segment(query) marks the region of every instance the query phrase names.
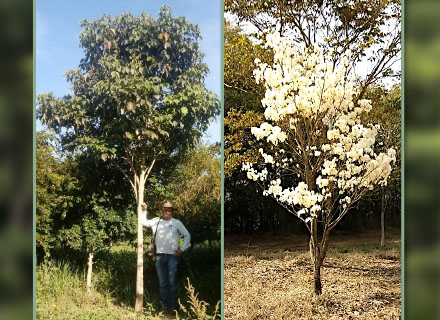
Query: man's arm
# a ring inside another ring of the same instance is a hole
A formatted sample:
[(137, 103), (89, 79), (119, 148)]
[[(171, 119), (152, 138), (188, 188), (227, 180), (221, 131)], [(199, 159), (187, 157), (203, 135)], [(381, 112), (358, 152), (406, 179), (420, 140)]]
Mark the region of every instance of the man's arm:
[(145, 210), (145, 214), (143, 211), (142, 216), (142, 222), (143, 226), (148, 227), (152, 227), (154, 224), (153, 219), (154, 221), (154, 218), (149, 220), (147, 218), (147, 213)]
[(190, 238), (191, 240), (190, 234), (183, 224), (179, 221), (178, 225), (178, 229), (183, 238), (183, 243), (180, 249), (180, 250), (185, 251), (188, 247), (190, 243)]

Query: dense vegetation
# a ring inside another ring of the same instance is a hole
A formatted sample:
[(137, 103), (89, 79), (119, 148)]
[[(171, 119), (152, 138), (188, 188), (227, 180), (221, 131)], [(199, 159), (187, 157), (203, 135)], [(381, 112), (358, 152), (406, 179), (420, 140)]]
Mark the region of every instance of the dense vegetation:
[[(88, 248), (92, 244), (95, 252), (93, 265), (92, 292), (105, 295), (116, 305), (134, 306), (136, 269), (136, 218), (130, 191), (126, 192), (120, 175), (106, 167), (79, 157), (61, 156), (57, 151), (56, 139), (47, 132), (37, 132), (37, 282), (40, 313), (51, 312), (47, 301), (57, 301), (57, 290), (73, 285), (76, 289), (62, 294), (70, 295), (73, 310), (80, 307), (74, 303), (76, 298), (86, 300), (86, 276)], [(178, 272), (178, 294), (185, 306), (187, 277), (199, 294), (198, 298), (209, 303), (208, 311), (212, 313), (220, 297), (220, 191), (220, 163), (218, 145), (206, 146), (200, 145), (190, 152), (165, 183), (157, 183), (148, 200), (153, 211), (159, 208), (165, 197), (175, 201), (177, 208), (175, 217), (183, 221), (193, 236), (192, 246), (182, 255)], [(158, 306), (158, 283), (153, 262), (145, 257), (144, 269), (146, 292), (146, 311), (153, 312)], [(151, 230), (144, 229), (144, 244), (151, 242)], [(53, 276), (59, 281), (46, 284)]]

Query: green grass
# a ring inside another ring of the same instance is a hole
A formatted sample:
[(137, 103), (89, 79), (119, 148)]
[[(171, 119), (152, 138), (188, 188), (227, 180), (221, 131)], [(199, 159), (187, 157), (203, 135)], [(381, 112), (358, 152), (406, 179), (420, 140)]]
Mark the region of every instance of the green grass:
[[(49, 262), (49, 263), (38, 266), (36, 274), (37, 286), (37, 319), (58, 319), (62, 320), (67, 319), (134, 319), (135, 315), (132, 309), (125, 307), (125, 308), (116, 306), (114, 300), (108, 292), (99, 292), (93, 289), (89, 297), (86, 291), (85, 284), (85, 275), (75, 267), (66, 262)], [(144, 319), (154, 319), (154, 315), (150, 313), (144, 312)]]
[(357, 252), (370, 253), (374, 251), (384, 251), (391, 250), (400, 251), (400, 242), (392, 241), (387, 241), (384, 246), (380, 246), (380, 242), (374, 242), (362, 244), (357, 244), (353, 245), (347, 244), (342, 246), (338, 246), (331, 249), (332, 250), (338, 253), (350, 253)]
[[(159, 301), (157, 276), (153, 261), (144, 258), (144, 310), (141, 316), (134, 313), (136, 262), (136, 254), (134, 248), (126, 245), (114, 246), (109, 252), (102, 252), (96, 255), (93, 270), (93, 289), (90, 297), (86, 291), (85, 285), (86, 271), (84, 261), (72, 259), (68, 261), (59, 259), (40, 264), (37, 268), (37, 319), (154, 319), (158, 318)], [(211, 318), (221, 294), (220, 289), (220, 242), (197, 244), (181, 256), (178, 271), (178, 295), (183, 306), (188, 309), (194, 303), (187, 290), (188, 285), (187, 278), (195, 289), (198, 300), (208, 304), (206, 310), (206, 320)]]

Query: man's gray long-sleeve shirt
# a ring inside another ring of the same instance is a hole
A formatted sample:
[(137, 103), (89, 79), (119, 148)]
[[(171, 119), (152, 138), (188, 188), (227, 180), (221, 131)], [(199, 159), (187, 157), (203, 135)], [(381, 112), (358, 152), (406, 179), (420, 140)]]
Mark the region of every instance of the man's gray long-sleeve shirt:
[(173, 254), (179, 247), (179, 239), (181, 235), (183, 238), (183, 243), (180, 248), (183, 252), (188, 248), (190, 241), (190, 235), (188, 231), (182, 223), (177, 219), (172, 218), (169, 220), (163, 220), (158, 217), (148, 220), (146, 213), (143, 213), (143, 226), (152, 228), (153, 236), (156, 232), (156, 228), (157, 226), (156, 243), (156, 252), (166, 254)]

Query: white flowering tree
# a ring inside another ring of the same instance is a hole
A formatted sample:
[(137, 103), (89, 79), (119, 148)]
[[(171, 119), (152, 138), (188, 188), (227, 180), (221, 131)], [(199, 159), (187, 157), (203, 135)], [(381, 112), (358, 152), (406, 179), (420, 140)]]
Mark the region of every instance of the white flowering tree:
[(374, 149), (377, 126), (361, 123), (361, 115), (371, 110), (370, 100), (357, 100), (358, 91), (354, 81), (347, 79), (348, 56), (343, 57), (340, 64), (334, 65), (330, 56), (326, 55), (318, 46), (311, 48), (293, 46), (294, 41), (275, 32), (267, 35), (266, 46), (273, 49), (274, 61), (272, 67), (256, 59), (257, 68), (254, 72), (257, 83), (263, 82), (267, 91), (261, 103), (265, 109), (264, 115), (266, 121), (258, 127), (252, 127), (251, 132), (256, 138), (267, 142), (267, 149), (259, 149), (261, 157), (259, 163), (243, 163), (242, 169), (248, 172), (246, 177), (263, 185), (264, 195), (273, 197), (290, 212), (303, 221), (310, 233), (310, 250), (314, 271), (314, 290), (317, 295), (322, 293), (320, 270), (326, 255), (331, 231), (345, 215), (352, 205), (376, 185), (385, 185), (392, 169), (391, 165), (395, 160), (396, 151), (391, 148), (385, 153), (377, 154)]

